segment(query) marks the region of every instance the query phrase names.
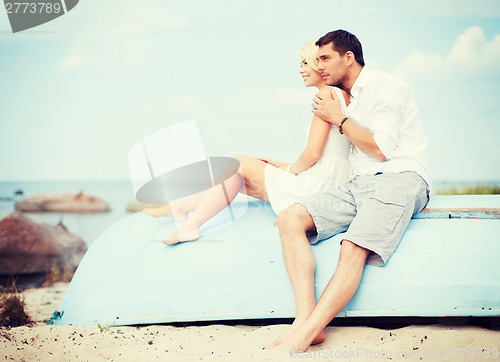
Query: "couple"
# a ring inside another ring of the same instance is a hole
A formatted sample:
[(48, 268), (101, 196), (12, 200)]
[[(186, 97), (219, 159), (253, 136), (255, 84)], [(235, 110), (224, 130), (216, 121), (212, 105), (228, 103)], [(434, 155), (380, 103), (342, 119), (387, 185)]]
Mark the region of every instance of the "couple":
[[(396, 248), (412, 216), (425, 207), (429, 198), (429, 177), (425, 152), (427, 144), (413, 96), (407, 84), (386, 73), (365, 68), (361, 44), (353, 34), (343, 30), (335, 30), (320, 38), (314, 45), (308, 43), (302, 50), (301, 73), (307, 86), (316, 86), (319, 90), (313, 101), (313, 117), (307, 147), (293, 165), (266, 159), (257, 160), (246, 156), (239, 156), (247, 194), (269, 202), (278, 214), (278, 224), (285, 263), (295, 296), (296, 316), (291, 328), (266, 348), (299, 351), (306, 351), (311, 344), (319, 343), (325, 339), (325, 327), (345, 306), (357, 290), (366, 264), (381, 266), (387, 262)], [(178, 205), (166, 206), (160, 209), (144, 211), (154, 215), (169, 214), (179, 220), (186, 219), (188, 211), (195, 210), (177, 232), (164, 242), (171, 243), (198, 238), (200, 225), (222, 208), (209, 193), (223, 192), (214, 187)], [(317, 302), (314, 287), (315, 260), (310, 244), (345, 231), (341, 246), (338, 264), (333, 276)], [(230, 198), (234, 198), (240, 189), (241, 177), (237, 175), (225, 182)], [(351, 145), (353, 146), (352, 163), (354, 175), (346, 180), (349, 173), (348, 156)], [(316, 181), (320, 186), (308, 188)]]
[[(270, 203), (274, 212), (278, 214), (301, 199), (307, 198), (324, 189), (336, 187), (344, 183), (352, 174), (348, 158), (351, 147), (350, 140), (338, 132), (337, 127), (315, 115), (314, 115), (309, 128), (308, 143), (296, 162), (292, 164), (278, 161), (268, 158), (255, 158), (244, 155), (237, 156), (240, 166), (239, 172), (224, 182), (225, 187), (230, 201), (234, 200), (238, 193), (242, 192)], [(200, 226), (228, 205), (221, 185), (180, 201), (155, 209), (147, 208), (143, 211), (152, 216), (169, 215), (179, 222), (184, 222), (175, 233), (164, 240), (165, 244), (174, 244), (184, 241), (197, 240), (200, 236)], [(344, 113), (350, 98), (346, 92), (336, 87), (329, 87), (318, 71), (317, 50), (316, 39), (305, 44), (300, 50), (300, 72), (306, 87), (316, 87), (320, 96), (326, 99), (339, 98), (341, 105), (341, 109)]]

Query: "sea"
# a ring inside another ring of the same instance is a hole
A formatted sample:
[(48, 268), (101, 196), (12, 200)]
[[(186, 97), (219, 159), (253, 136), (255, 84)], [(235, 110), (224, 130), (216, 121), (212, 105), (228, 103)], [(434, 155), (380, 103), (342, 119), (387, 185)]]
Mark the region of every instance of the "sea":
[[(62, 222), (70, 232), (81, 237), (89, 247), (97, 239), (100, 234), (114, 223), (130, 215), (126, 210), (127, 206), (130, 202), (135, 201), (135, 197), (131, 182), (127, 180), (122, 181), (61, 181), (55, 182), (51, 181), (41, 182), (0, 182), (0, 220), (15, 211), (15, 203), (23, 198), (42, 193), (56, 193), (67, 192), (76, 194), (80, 192), (103, 199), (110, 206), (111, 211), (103, 213), (78, 214), (74, 213), (24, 213), (31, 219), (35, 221), (55, 225)], [(500, 181), (434, 181), (432, 187), (433, 195), (452, 186), (459, 189), (477, 185), (495, 185), (500, 186)], [(22, 191), (23, 195), (16, 195), (16, 191)]]
[[(0, 182), (0, 220), (15, 211), (15, 203), (23, 198), (42, 193), (58, 193), (67, 192), (77, 194), (81, 192), (104, 200), (110, 207), (112, 211), (101, 213), (61, 213), (57, 212), (41, 213), (26, 213), (24, 214), (34, 221), (55, 225), (61, 222), (65, 225), (68, 231), (81, 237), (89, 247), (101, 233), (114, 223), (130, 215), (126, 210), (128, 204), (136, 199), (130, 180), (123, 181), (82, 181), (46, 182)], [(16, 191), (22, 191), (24, 195), (15, 195)]]

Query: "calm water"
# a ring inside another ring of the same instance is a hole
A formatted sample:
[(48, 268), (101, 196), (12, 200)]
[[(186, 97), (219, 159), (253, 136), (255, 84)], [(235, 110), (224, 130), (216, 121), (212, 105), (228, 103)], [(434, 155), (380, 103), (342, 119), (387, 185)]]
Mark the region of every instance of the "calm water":
[[(0, 182), (0, 197), (12, 197), (17, 189), (24, 190), (24, 195), (15, 199), (19, 200), (39, 193), (49, 193), (66, 192), (77, 193), (82, 191), (87, 194), (101, 198), (108, 203), (112, 210), (106, 213), (86, 214), (60, 213), (27, 213), (28, 217), (37, 222), (43, 222), (54, 225), (62, 219), (63, 224), (67, 227), (69, 231), (83, 238), (88, 246), (109, 226), (127, 216), (126, 205), (135, 199), (131, 183), (127, 181), (104, 181), (42, 182)], [(480, 184), (491, 185), (500, 185), (500, 181), (494, 182), (458, 182), (434, 181), (433, 186), (433, 193), (454, 186), (458, 188)], [(0, 201), (0, 220), (14, 211), (14, 201)]]

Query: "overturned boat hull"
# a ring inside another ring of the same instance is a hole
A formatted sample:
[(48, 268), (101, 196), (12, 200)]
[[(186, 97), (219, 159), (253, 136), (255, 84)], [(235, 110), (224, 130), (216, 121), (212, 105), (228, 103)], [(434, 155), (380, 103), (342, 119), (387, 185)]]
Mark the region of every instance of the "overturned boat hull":
[[(154, 218), (142, 213), (132, 215), (112, 225), (90, 247), (76, 272), (61, 306), (54, 324), (69, 325), (124, 325), (217, 320), (234, 320), (280, 318), (293, 318), (295, 309), (293, 293), (283, 261), (278, 229), (274, 224), (276, 217), (267, 203), (254, 201), (248, 203), (248, 210), (239, 220), (221, 229), (212, 232), (196, 241), (166, 247), (161, 241), (175, 230), (175, 223), (169, 218)], [(500, 316), (500, 267), (498, 260), (500, 249), (500, 220), (491, 217), (481, 218), (481, 210), (494, 210), (500, 208), (500, 196), (434, 196), (427, 208), (435, 214), (422, 212), (411, 221), (394, 255), (384, 267), (366, 266), (360, 286), (354, 297), (339, 314), (338, 317), (387, 316)], [(341, 234), (312, 246), (317, 262), (316, 275), (316, 292), (318, 299), (335, 270), (342, 238)], [(449, 216), (451, 211), (458, 208), (463, 211)], [(471, 218), (467, 211), (473, 209), (476, 213)], [(207, 227), (217, 228), (217, 220)], [(236, 203), (233, 208), (241, 207)]]

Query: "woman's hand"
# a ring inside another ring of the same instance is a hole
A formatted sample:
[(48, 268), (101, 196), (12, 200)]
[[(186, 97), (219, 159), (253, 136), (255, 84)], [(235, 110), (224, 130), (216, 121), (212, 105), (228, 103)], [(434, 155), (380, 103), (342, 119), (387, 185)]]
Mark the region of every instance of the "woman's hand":
[(289, 164), (283, 162), (277, 161), (271, 158), (256, 158), (259, 160), (263, 162), (268, 163), (278, 168), (281, 168), (281, 166), (285, 165), (285, 166)]
[(270, 158), (256, 158), (259, 160), (263, 162), (268, 163), (280, 169), (284, 170), (288, 172), (291, 172), (291, 168), (292, 164), (278, 161), (275, 160)]

